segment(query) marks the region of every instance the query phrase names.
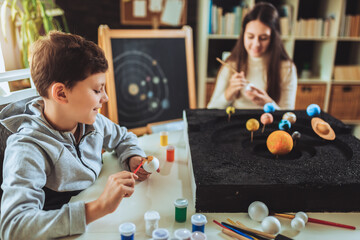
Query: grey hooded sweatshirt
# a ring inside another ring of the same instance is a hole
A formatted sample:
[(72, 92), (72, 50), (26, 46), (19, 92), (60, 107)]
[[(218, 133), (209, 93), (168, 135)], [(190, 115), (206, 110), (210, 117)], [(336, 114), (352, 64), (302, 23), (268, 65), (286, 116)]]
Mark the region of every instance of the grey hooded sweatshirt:
[(70, 197), (91, 186), (98, 177), (102, 167), (102, 149), (109, 151), (115, 151), (124, 169), (128, 169), (128, 158), (135, 155), (139, 155), (145, 157), (145, 153), (138, 147), (137, 137), (125, 128), (115, 124), (101, 114), (97, 115), (94, 125), (79, 124), (81, 132), (81, 139), (77, 145), (72, 132), (61, 132), (54, 129), (46, 120), (43, 115), (44, 103), (41, 96), (26, 103), (18, 102), (9, 105), (0, 112), (0, 122), (13, 133), (7, 140), (3, 166), (3, 181), (2, 185), (3, 193), (1, 204), (1, 239), (46, 239), (83, 233), (86, 227), (85, 202), (77, 202), (69, 203)]

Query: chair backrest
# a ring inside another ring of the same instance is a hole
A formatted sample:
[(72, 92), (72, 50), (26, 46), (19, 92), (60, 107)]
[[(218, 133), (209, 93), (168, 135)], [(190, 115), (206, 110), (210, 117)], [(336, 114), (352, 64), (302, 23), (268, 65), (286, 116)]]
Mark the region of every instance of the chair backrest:
[[(13, 81), (25, 79), (29, 78), (31, 83), (31, 87), (26, 89), (20, 90), (13, 92), (8, 92), (2, 91), (6, 94), (0, 94), (0, 111), (10, 103), (17, 101), (24, 100), (24, 104), (26, 103), (26, 99), (37, 95), (36, 89), (31, 78), (29, 69), (19, 69), (21, 70), (16, 70), (0, 73), (0, 83), (5, 83)], [(3, 162), (7, 139), (12, 133), (1, 124), (0, 125), (0, 186), (3, 180), (2, 178)], [(2, 189), (0, 189), (0, 198), (2, 195)]]
[(0, 105), (6, 104), (20, 100), (31, 97), (37, 95), (36, 89), (31, 78), (30, 71), (31, 70), (27, 68), (27, 69), (14, 70), (1, 73), (0, 74), (0, 83), (9, 82), (28, 78), (30, 79), (31, 87), (26, 89), (20, 90), (13, 92), (5, 93), (4, 95), (0, 94)]

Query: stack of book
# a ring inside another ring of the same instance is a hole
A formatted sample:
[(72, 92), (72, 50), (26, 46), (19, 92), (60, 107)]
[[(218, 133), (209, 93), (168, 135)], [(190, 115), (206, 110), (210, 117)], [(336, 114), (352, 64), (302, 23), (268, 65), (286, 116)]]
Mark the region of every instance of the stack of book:
[(336, 36), (335, 31), (335, 17), (331, 16), (324, 19), (318, 18), (302, 19), (300, 18), (296, 23), (295, 31), (295, 35), (299, 37), (330, 37), (330, 36), (334, 37)]
[(286, 4), (282, 4), (278, 9), (279, 14), (280, 18), (280, 25), (281, 35), (286, 36), (287, 36), (291, 35), (292, 29), (293, 9), (292, 5)]
[(344, 37), (360, 37), (360, 14), (356, 15), (344, 15), (344, 16), (341, 20), (339, 34), (339, 36)]
[(250, 8), (248, 5), (243, 4), (233, 7), (232, 11), (226, 12), (224, 11), (223, 7), (215, 5), (216, 4), (211, 4), (210, 13), (210, 19), (209, 34), (228, 35), (239, 35), (241, 31), (241, 27), (244, 16), (247, 14)]

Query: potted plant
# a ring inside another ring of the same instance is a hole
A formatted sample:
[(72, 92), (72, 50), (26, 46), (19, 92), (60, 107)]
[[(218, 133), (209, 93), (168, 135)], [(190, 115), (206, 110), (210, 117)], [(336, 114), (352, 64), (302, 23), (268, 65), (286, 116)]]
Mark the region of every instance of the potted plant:
[(69, 32), (63, 10), (57, 7), (53, 1), (54, 0), (4, 0), (4, 1), (1, 7), (1, 25), (2, 32), (6, 41), (6, 12), (10, 7), (11, 11), (11, 24), (15, 38), (19, 47), (23, 66), (25, 68), (29, 67), (28, 58), (29, 46), (40, 37), (47, 34), (50, 30), (62, 30), (59, 21), (54, 17), (57, 16), (61, 17), (63, 26), (65, 32)]

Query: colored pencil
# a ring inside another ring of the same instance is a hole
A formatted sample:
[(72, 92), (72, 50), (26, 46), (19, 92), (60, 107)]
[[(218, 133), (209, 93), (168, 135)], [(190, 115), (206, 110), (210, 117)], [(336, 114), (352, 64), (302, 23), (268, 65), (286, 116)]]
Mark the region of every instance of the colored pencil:
[(251, 239), (249, 240), (254, 240), (254, 238), (243, 233), (239, 231), (235, 230), (232, 229), (223, 225), (217, 221), (215, 220), (212, 221), (215, 223), (226, 230), (230, 231), (236, 234), (237, 235), (239, 236), (235, 238), (242, 240), (246, 240)]
[(140, 168), (143, 164), (144, 162), (143, 160), (139, 166), (138, 166), (134, 172), (135, 175), (136, 173)]
[[(354, 230), (356, 230), (356, 227), (354, 226), (337, 223), (323, 220), (312, 218), (309, 217), (308, 220), (308, 222), (314, 223), (331, 226), (343, 228)], [(291, 219), (295, 218), (295, 215), (289, 214), (282, 214), (274, 213), (274, 216), (276, 216)]]

